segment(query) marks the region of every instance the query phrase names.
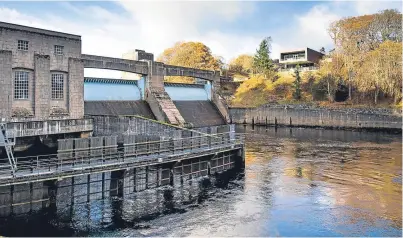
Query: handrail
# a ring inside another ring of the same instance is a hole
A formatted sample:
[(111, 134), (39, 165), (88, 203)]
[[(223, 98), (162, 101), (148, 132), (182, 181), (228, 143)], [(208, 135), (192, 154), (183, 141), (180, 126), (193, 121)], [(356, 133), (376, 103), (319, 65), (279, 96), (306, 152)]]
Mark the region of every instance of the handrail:
[(92, 148), (90, 147), (80, 151), (72, 150), (65, 150), (56, 154), (21, 157), (15, 158), (18, 165), (18, 172), (11, 176), (11, 169), (3, 166), (0, 159), (0, 178), (5, 175), (15, 177), (53, 173), (60, 173), (66, 171), (72, 171), (90, 169), (100, 166), (113, 166), (118, 164), (135, 163), (141, 163), (162, 162), (161, 159), (166, 159), (170, 161), (172, 155), (184, 155), (193, 153), (197, 153), (214, 149), (221, 149), (243, 144), (244, 138), (244, 134), (239, 134), (232, 138), (229, 133), (220, 133), (216, 140), (205, 135), (201, 136), (156, 141), (140, 142), (132, 144), (127, 144), (119, 148)]
[[(206, 134), (208, 135), (201, 136), (189, 137), (172, 139), (158, 140), (153, 141), (139, 142), (131, 144), (123, 144), (126, 145), (141, 145), (154, 144), (166, 142), (187, 141), (192, 140), (190, 139), (205, 138), (209, 138), (211, 134)], [(24, 159), (40, 157), (44, 157), (55, 156), (55, 157), (64, 153), (79, 152), (95, 150), (100, 150), (99, 146), (96, 148), (88, 147), (86, 148), (80, 148), (68, 150), (61, 150), (59, 151), (63, 153), (50, 154), (42, 155), (30, 156), (16, 157), (16, 159)], [(125, 147), (108, 146), (104, 146), (103, 149), (108, 150), (112, 149), (116, 149), (117, 151), (124, 150)], [(215, 137), (211, 137), (217, 139), (222, 139), (222, 137), (217, 136), (220, 135), (228, 135), (231, 133), (229, 132), (224, 132), (226, 133), (222, 133), (212, 134), (214, 135), (218, 135)], [(246, 133), (235, 133), (236, 136), (242, 136), (246, 135)]]

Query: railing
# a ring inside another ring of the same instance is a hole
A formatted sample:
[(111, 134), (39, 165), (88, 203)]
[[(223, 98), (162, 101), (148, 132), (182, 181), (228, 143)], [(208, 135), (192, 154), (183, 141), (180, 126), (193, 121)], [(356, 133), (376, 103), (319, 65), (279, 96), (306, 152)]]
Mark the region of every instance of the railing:
[[(313, 66), (309, 66), (311, 67), (300, 67), (300, 71), (310, 71), (317, 70), (320, 68)], [(292, 72), (296, 69), (294, 68), (289, 68), (285, 69), (279, 69), (280, 72)]]
[(304, 57), (300, 57), (296, 58), (285, 58), (280, 60), (283, 61), (291, 61), (289, 62), (298, 61), (304, 61), (307, 59)]
[(185, 138), (161, 140), (157, 141), (141, 142), (130, 144), (125, 144), (122, 148), (108, 147), (85, 148), (79, 151), (75, 150), (68, 150), (62, 151), (57, 154), (34, 156), (16, 158), (16, 162), (18, 171), (13, 175), (6, 159), (0, 159), (0, 178), (6, 178), (30, 176), (49, 174), (60, 174), (68, 172), (90, 170), (96, 168), (103, 168), (107, 171), (107, 167), (125, 164), (134, 164), (138, 165), (158, 163), (170, 161), (176, 156), (183, 156), (200, 153), (215, 149), (232, 148), (236, 145), (243, 145), (244, 141), (244, 135), (230, 132), (208, 135), (203, 135)]

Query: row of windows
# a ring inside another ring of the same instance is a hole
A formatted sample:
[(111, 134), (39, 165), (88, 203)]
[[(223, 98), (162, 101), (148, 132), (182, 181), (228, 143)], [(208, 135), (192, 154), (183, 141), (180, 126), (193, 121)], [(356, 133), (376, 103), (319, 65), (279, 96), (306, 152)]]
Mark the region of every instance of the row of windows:
[[(14, 99), (28, 99), (29, 89), (29, 83), (28, 85), (29, 77), (29, 72), (23, 71), (16, 71), (14, 75)], [(51, 77), (51, 98), (54, 99), (63, 99), (64, 97), (64, 75), (62, 74), (52, 74)]]
[[(25, 40), (18, 40), (18, 50), (28, 51), (29, 46), (29, 42)], [(58, 45), (54, 45), (54, 53), (57, 55), (63, 55), (64, 50), (64, 46)]]
[(292, 54), (284, 55), (284, 60), (292, 59), (296, 60), (298, 59), (305, 58), (305, 53), (299, 53), (297, 54)]

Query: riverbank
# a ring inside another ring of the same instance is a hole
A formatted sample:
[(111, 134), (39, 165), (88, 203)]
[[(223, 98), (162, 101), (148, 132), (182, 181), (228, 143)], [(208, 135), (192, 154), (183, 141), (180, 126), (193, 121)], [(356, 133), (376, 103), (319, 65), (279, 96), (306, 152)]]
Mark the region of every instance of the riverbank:
[(244, 108), (236, 107), (230, 108), (230, 114), (231, 122), (237, 124), (249, 124), (254, 125), (277, 126), (317, 128), (331, 128), (335, 129), (381, 131), (400, 133), (402, 132), (402, 116), (389, 109), (363, 108), (329, 108), (309, 105), (283, 104), (267, 104), (262, 106), (254, 108)]

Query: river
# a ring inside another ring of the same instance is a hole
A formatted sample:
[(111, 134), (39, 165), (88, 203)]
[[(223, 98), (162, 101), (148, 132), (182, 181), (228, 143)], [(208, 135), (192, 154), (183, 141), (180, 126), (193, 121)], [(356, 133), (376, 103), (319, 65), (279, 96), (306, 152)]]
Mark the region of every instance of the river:
[(7, 236), (211, 236), (402, 236), (402, 145), (401, 136), (381, 133), (314, 129), (249, 127), (240, 126), (237, 131), (246, 133), (246, 166), (245, 171), (227, 176), (222, 176), (216, 179), (198, 179), (173, 188), (165, 187), (139, 192), (126, 199), (95, 200), (89, 203), (77, 204), (63, 208), (48, 208), (22, 215), (0, 218), (0, 235)]

